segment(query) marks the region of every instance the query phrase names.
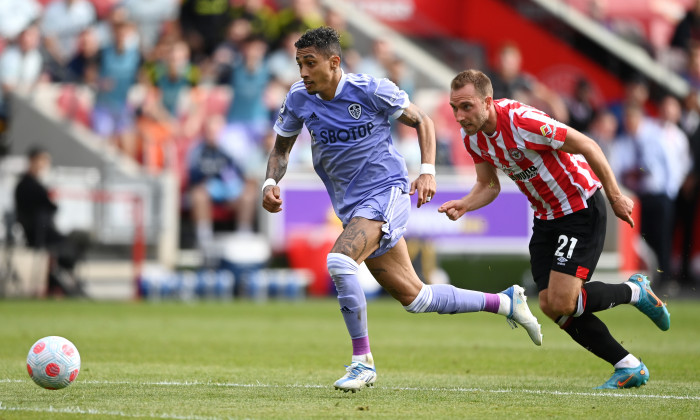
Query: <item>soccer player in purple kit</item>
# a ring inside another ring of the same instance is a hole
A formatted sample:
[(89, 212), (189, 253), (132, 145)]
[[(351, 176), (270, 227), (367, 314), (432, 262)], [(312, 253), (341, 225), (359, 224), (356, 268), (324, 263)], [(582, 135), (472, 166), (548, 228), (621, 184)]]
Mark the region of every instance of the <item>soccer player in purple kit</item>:
[[(377, 79), (369, 75), (344, 73), (341, 67), (341, 50), (338, 32), (328, 26), (306, 31), (295, 44), (297, 62), (302, 80), (291, 86), (273, 129), (278, 134), (267, 164), (267, 178), (262, 187), (262, 206), (272, 214), (282, 210), (279, 182), (285, 174), (290, 150), (305, 124), (311, 136), (314, 168), (326, 187), (336, 214), (342, 222), (344, 228), (327, 257), (327, 267), (337, 291), (341, 312), (352, 341), (352, 358), (344, 376), (334, 383), (336, 389), (354, 392), (375, 383), (376, 373), (368, 336), (366, 299), (357, 278), (359, 265), (364, 261), (378, 282), (411, 313), (435, 312), (449, 314), (484, 311), (505, 315), (512, 327), (522, 324), (535, 344), (541, 345), (540, 325), (530, 311), (522, 287), (515, 285), (500, 293), (494, 294), (456, 288), (450, 285), (424, 285), (413, 269), (404, 238), (410, 207), (410, 195), (416, 194), (418, 208), (430, 201), (436, 191), (434, 160), (435, 156), (435, 134), (432, 120), (408, 99), (407, 94), (387, 79)], [(419, 178), (409, 184), (405, 161), (395, 148), (389, 131), (392, 118), (416, 129), (422, 160)]]

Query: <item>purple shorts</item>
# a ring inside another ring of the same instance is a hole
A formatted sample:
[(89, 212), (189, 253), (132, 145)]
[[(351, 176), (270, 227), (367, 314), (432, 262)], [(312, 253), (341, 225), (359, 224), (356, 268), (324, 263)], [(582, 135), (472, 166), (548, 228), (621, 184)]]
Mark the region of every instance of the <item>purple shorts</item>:
[(411, 204), (409, 194), (402, 191), (402, 189), (397, 187), (392, 187), (361, 202), (352, 213), (351, 217), (361, 217), (370, 220), (380, 220), (385, 222), (382, 226), (383, 235), (380, 239), (380, 245), (378, 249), (367, 258), (379, 257), (395, 246), (405, 232), (410, 212)]

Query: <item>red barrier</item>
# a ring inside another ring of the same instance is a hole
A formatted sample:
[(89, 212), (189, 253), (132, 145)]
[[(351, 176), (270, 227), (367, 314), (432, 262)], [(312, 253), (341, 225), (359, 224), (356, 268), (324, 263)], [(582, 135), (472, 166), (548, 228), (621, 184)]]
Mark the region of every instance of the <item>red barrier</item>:
[(638, 252), (638, 244), (641, 239), (640, 227), (641, 223), (641, 208), (639, 200), (635, 197), (631, 197), (634, 203), (634, 207), (632, 215), (635, 224), (634, 228), (630, 227), (627, 223), (617, 218), (618, 236), (618, 249), (620, 260), (620, 271), (627, 272), (638, 272), (644, 268), (645, 264)]

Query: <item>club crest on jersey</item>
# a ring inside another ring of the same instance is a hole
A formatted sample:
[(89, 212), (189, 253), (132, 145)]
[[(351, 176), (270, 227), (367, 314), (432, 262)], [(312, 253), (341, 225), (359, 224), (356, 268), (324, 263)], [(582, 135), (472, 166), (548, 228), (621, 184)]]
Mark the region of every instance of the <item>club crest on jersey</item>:
[(350, 116), (357, 120), (360, 118), (362, 111), (361, 107), (358, 103), (354, 103), (350, 105), (349, 104), (348, 109)]
[(552, 138), (555, 131), (553, 126), (550, 124), (545, 124), (540, 127), (540, 128), (542, 135), (542, 136)]
[(514, 161), (519, 162), (523, 160), (524, 159), (524, 155), (523, 154), (519, 149), (515, 148), (511, 148), (507, 150), (510, 156)]

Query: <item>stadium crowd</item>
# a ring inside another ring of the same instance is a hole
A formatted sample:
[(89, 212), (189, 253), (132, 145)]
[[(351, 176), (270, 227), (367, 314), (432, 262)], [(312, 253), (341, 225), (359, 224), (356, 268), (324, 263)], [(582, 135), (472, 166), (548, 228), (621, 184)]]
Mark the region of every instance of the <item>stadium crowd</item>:
[[(376, 39), (371, 51), (358, 53), (341, 14), (322, 8), (317, 0), (6, 0), (0, 3), (0, 120), (11, 125), (11, 111), (5, 98), (10, 91), (38, 83), (58, 83), (62, 86), (58, 104), (64, 116), (81, 123), (152, 173), (173, 169), (180, 177), (184, 208), (194, 224), (200, 246), (211, 238), (214, 218), (236, 216), (236, 229), (256, 230), (255, 206), (259, 206), (259, 185), (264, 176), (265, 162), (275, 136), (271, 128), (288, 89), (298, 78), (294, 42), (307, 29), (329, 24), (342, 34), (344, 70), (390, 78), (412, 96), (416, 83), (409, 67), (393, 53), (390, 42)], [(638, 76), (626, 81), (625, 95), (614, 103), (605, 103), (595, 97), (590, 81), (581, 78), (571, 94), (559, 94), (522, 70), (522, 58), (516, 42), (504, 45), (491, 69), (484, 69), (493, 80), (495, 98), (510, 97), (547, 111), (554, 118), (588, 134), (601, 145), (623, 185), (639, 196), (642, 209), (642, 233), (657, 258), (661, 278), (670, 276), (673, 229), (683, 232), (681, 255), (690, 255), (700, 192), (700, 156), (700, 108), (696, 91), (700, 90), (700, 0), (679, 23), (669, 47), (675, 48), (684, 64), (676, 69), (691, 84), (693, 91), (686, 99), (667, 95), (651, 100), (647, 83)], [(465, 151), (445, 95), (431, 112), (436, 125), (438, 144), (437, 165), (460, 172), (470, 171), (473, 164)], [(415, 133), (399, 124), (395, 129), (395, 140), (410, 169), (421, 164)], [(290, 161), (290, 170), (312, 170), (308, 133), (302, 132)], [(691, 280), (690, 260), (684, 258), (676, 277)], [(641, 178), (636, 168), (649, 168)], [(87, 88), (89, 97), (78, 94)]]

